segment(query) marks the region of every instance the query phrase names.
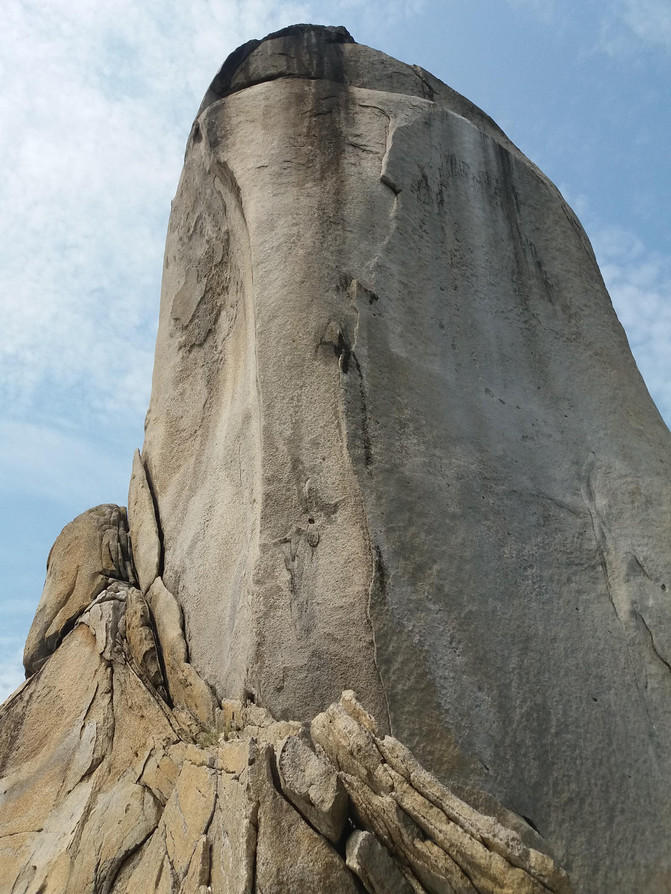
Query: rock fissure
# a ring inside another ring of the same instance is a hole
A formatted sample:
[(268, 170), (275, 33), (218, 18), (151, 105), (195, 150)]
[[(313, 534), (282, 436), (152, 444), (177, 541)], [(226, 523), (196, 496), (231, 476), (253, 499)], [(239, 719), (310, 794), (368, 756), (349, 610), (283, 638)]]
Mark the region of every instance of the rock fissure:
[(638, 611), (634, 611), (634, 615), (640, 620), (649, 636), (650, 644), (654, 653), (662, 664), (667, 670), (671, 671), (671, 664), (660, 652), (655, 641), (653, 633), (645, 619), (645, 617)]
[(371, 551), (373, 555), (373, 571), (368, 592), (367, 609), (367, 617), (370, 628), (373, 644), (373, 656), (376, 672), (378, 676), (385, 703), (387, 724), (390, 734), (394, 734), (390, 707), (384, 686), (384, 682), (378, 661), (378, 647), (371, 609), (372, 602), (379, 589), (379, 597), (384, 600), (385, 596), (385, 584), (386, 574), (380, 545), (373, 544), (369, 534), (369, 542)]
[[(597, 509), (592, 480), (595, 466), (592, 460), (588, 470), (585, 484), (587, 500), (583, 491), (583, 496), (590, 516), (604, 583), (604, 588), (616, 618), (624, 634), (624, 643), (629, 665), (639, 701), (643, 709), (648, 724), (651, 730), (655, 730), (655, 724), (651, 713), (645, 688), (640, 679), (636, 669), (636, 657), (633, 653), (630, 637), (630, 633), (621, 612), (616, 603), (614, 589), (609, 568), (607, 528)], [(657, 655), (653, 640), (652, 644), (653, 650)], [(639, 614), (634, 609), (633, 614)]]
[[(114, 892), (116, 883), (118, 879), (123, 873), (126, 866), (132, 864), (135, 857), (144, 847), (154, 833), (152, 830), (141, 840), (126, 851), (121, 857), (113, 872), (104, 879), (100, 894), (111, 894)], [(129, 890), (128, 894), (133, 894)]]
[(592, 479), (595, 467), (593, 459), (587, 469), (583, 491), (583, 500), (588, 511), (600, 566), (602, 571), (606, 594), (616, 617), (622, 628), (626, 631), (623, 619), (616, 603), (614, 590), (609, 570), (607, 528), (597, 508)]
[(416, 65), (412, 65), (411, 67), (421, 82), (427, 93), (426, 98), (433, 102), (435, 95), (435, 91), (427, 79), (425, 71)]

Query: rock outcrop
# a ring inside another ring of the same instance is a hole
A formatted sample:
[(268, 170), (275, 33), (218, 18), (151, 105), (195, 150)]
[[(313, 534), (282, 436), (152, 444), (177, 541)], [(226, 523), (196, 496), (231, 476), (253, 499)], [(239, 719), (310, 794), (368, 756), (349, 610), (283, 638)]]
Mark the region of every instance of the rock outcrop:
[(568, 891), (562, 865), (581, 894), (661, 893), (670, 890), (671, 754), (671, 436), (649, 397), (612, 308), (587, 237), (558, 191), (483, 112), (423, 70), (356, 44), (344, 29), (298, 26), (241, 47), (228, 59), (208, 90), (190, 136), (168, 233), (152, 394), (143, 449), (134, 457), (127, 519), (118, 507), (99, 507), (66, 527), (50, 558), (47, 584), (25, 652), (29, 682), (3, 707), (0, 860), (10, 891), (264, 891)]

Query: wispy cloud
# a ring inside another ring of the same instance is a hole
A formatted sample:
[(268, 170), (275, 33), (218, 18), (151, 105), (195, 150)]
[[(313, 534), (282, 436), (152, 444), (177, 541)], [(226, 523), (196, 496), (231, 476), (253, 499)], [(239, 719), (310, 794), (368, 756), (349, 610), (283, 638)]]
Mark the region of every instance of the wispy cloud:
[[(108, 439), (97, 443), (88, 436), (82, 436), (76, 430), (69, 432), (47, 425), (18, 420), (0, 420), (0, 466), (2, 473), (0, 480), (0, 493), (5, 501), (8, 494), (25, 494), (72, 506), (82, 502), (80, 511), (86, 509), (92, 493), (99, 492), (98, 502), (117, 500), (124, 504), (129, 479), (132, 454), (121, 459)], [(73, 468), (77, 470), (76, 477), (72, 473)]]
[(605, 5), (601, 12), (600, 34), (597, 47), (612, 57), (631, 56), (654, 47), (671, 53), (671, 5), (665, 0), (616, 0), (611, 4)]
[(25, 415), (54, 384), (76, 404), (75, 416), (84, 407), (103, 418), (142, 413), (147, 406), (165, 227), (191, 118), (208, 83), (227, 53), (243, 40), (305, 16), (306, 4), (259, 1), (210, 3), (200, 0), (190, 4), (122, 1), (92, 5), (84, 0), (51, 0), (47, 5), (33, 0), (10, 0), (4, 5), (0, 49), (3, 89), (0, 98), (0, 159), (4, 173), (0, 186), (0, 312), (4, 321), (0, 338), (0, 400), (17, 415)]
[(596, 229), (592, 236), (594, 247), (617, 314), (626, 331), (633, 354), (654, 400), (665, 419), (671, 419), (671, 353), (669, 349), (669, 334), (671, 330), (671, 258), (649, 250), (636, 235), (620, 227), (603, 227)]
[(671, 6), (667, 0), (620, 0), (619, 14), (623, 23), (640, 41), (663, 46), (667, 50), (671, 51)]
[(561, 4), (554, 0), (506, 0), (510, 7), (527, 11), (546, 23), (571, 20), (585, 31), (585, 41), (591, 45), (596, 42), (597, 48), (614, 56), (634, 53), (653, 44), (671, 51), (671, 4), (666, 0), (585, 0), (576, 9), (573, 4)]

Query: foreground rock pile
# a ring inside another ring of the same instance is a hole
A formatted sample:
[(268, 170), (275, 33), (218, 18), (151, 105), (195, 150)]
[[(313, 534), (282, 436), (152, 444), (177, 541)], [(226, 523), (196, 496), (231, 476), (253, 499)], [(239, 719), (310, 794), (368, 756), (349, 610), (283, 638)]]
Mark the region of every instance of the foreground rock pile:
[[(136, 584), (123, 508), (102, 505), (75, 520), (58, 538), (50, 560), (47, 584), (26, 654), (41, 666), (0, 711), (0, 891), (7, 894), (68, 894), (74, 892), (161, 894), (328, 892), (452, 892), (569, 893), (568, 878), (546, 854), (534, 848), (536, 837), (523, 821), (492, 802), (492, 814), (481, 813), (437, 782), (394, 737), (379, 735), (375, 722), (350, 691), (309, 723), (276, 720), (261, 706), (228, 700), (220, 703), (189, 663), (180, 608), (157, 576), (144, 596)], [(71, 580), (94, 581), (87, 605)], [(103, 561), (108, 554), (126, 557), (122, 564)]]

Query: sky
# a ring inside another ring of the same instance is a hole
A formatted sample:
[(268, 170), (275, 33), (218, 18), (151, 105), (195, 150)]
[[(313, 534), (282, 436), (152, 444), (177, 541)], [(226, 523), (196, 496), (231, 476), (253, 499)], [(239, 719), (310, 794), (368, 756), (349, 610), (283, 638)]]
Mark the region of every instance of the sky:
[(149, 399), (165, 232), (191, 122), (206, 88), (227, 55), (239, 44), (298, 21), (345, 25), (357, 41), (427, 69), (484, 109), (559, 187), (580, 218), (594, 246), (610, 294), (648, 388), (668, 425), (671, 419), (671, 173), (669, 169), (671, 49), (671, 2), (665, 0), (331, 0), (327, 3), (268, 0), (101, 0), (3, 0), (3, 26), (0, 36), (0, 418), (0, 702), (22, 681), (21, 652), (42, 588), (48, 551), (63, 526), (79, 513), (104, 501), (125, 504), (133, 450), (143, 443), (143, 422)]

